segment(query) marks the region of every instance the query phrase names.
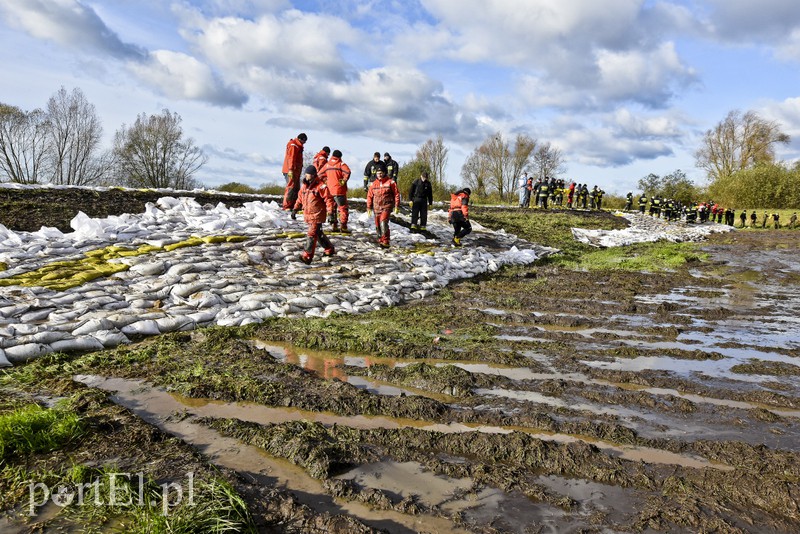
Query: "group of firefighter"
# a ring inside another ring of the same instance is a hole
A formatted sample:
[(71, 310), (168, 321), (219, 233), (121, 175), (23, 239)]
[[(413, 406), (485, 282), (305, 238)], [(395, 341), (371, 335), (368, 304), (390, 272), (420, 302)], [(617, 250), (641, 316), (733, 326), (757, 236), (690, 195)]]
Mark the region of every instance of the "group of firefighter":
[(517, 185), (519, 196), (519, 208), (530, 208), (532, 203), (537, 208), (548, 209), (548, 206), (555, 207), (565, 207), (569, 209), (602, 209), (602, 203), (605, 192), (596, 185), (589, 189), (588, 184), (583, 184), (571, 182), (568, 186), (564, 180), (546, 176), (535, 179), (526, 172), (520, 176)]
[[(306, 133), (300, 133), (297, 137), (288, 141), (282, 170), (286, 181), (282, 208), (295, 220), (297, 212), (302, 209), (304, 221), (309, 225), (300, 261), (310, 265), (318, 242), (323, 248), (323, 256), (332, 256), (336, 253), (334, 245), (323, 230), (323, 224), (328, 223), (332, 232), (351, 233), (348, 227), (349, 213), (347, 194), (351, 171), (348, 165), (342, 161), (342, 152), (325, 146), (314, 156), (312, 164), (303, 169), (303, 148), (308, 139)], [(399, 211), (401, 199), (397, 183), (399, 165), (386, 152), (382, 161), (379, 152), (375, 152), (373, 158), (367, 165), (364, 172), (364, 188), (367, 193), (366, 206), (369, 216), (373, 214), (379, 247), (390, 249), (390, 231), (389, 222), (391, 214)], [(412, 215), (411, 230), (425, 231), (427, 223), (427, 208), (433, 204), (432, 189), (427, 172), (423, 172), (412, 184), (408, 197)], [(448, 220), (454, 229), (452, 244), (461, 247), (463, 237), (470, 233), (472, 229), (469, 220), (469, 199), (471, 191), (468, 187), (451, 194)]]
[[(650, 197), (648, 206), (648, 197), (643, 193), (638, 199), (638, 208), (640, 213), (648, 213), (652, 216), (670, 221), (683, 218), (687, 223), (697, 223), (712, 222), (736, 227), (736, 211), (732, 208), (726, 208), (711, 200), (704, 202), (697, 202), (690, 205), (685, 205), (677, 200), (655, 196)], [(767, 228), (770, 223), (776, 229), (781, 229), (780, 216), (776, 211), (770, 215), (765, 210), (759, 221), (759, 217), (756, 210), (752, 210), (748, 216), (747, 210), (742, 210), (739, 214), (740, 228), (748, 227), (748, 219), (750, 228)], [(633, 192), (628, 192), (626, 199), (625, 211), (632, 211), (633, 199)], [(786, 227), (793, 229), (797, 226), (797, 214), (793, 212)]]

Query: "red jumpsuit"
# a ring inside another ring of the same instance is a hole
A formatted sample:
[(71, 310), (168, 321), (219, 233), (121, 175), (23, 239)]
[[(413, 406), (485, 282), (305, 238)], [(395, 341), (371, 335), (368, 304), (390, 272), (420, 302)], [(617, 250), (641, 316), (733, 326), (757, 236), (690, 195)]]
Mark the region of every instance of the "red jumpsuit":
[(283, 210), (291, 210), (295, 204), (300, 186), (301, 173), (303, 162), (303, 142), (298, 138), (290, 140), (287, 144), (286, 151), (282, 171), (286, 179), (286, 186), (284, 195), (283, 206)]
[(383, 247), (388, 248), (390, 241), (389, 220), (392, 210), (400, 204), (400, 195), (396, 184), (388, 175), (383, 175), (371, 183), (368, 190), (367, 199), (367, 210), (374, 210), (376, 228), (379, 238), (378, 242)]
[(460, 246), (460, 239), (468, 234), (473, 230), (468, 219), (469, 215), (469, 208), (468, 208), (470, 193), (465, 190), (461, 190), (451, 194), (451, 201), (449, 211), (449, 222), (454, 226), (454, 236), (453, 243)]
[[(320, 172), (320, 178), (327, 181), (328, 188), (338, 208), (338, 221), (343, 231), (347, 231), (347, 225), (349, 218), (349, 210), (347, 200), (347, 183), (350, 177), (351, 173), (349, 166), (336, 156), (332, 156), (327, 162)], [(336, 228), (336, 219), (332, 211), (333, 227)]]
[(335, 253), (334, 247), (327, 236), (323, 234), (322, 226), (326, 219), (328, 210), (333, 210), (334, 202), (326, 184), (315, 176), (311, 181), (304, 180), (297, 199), (293, 209), (298, 210), (302, 205), (304, 218), (309, 227), (302, 257), (303, 261), (309, 264), (313, 257), (318, 239), (324, 248), (324, 255), (329, 256)]

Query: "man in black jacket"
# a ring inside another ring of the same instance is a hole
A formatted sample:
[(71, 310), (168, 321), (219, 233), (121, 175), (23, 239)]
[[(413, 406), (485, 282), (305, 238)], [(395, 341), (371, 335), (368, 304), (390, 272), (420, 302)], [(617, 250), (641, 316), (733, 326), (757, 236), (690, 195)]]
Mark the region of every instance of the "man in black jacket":
[(387, 151), (384, 155), (384, 163), (387, 175), (397, 184), (399, 169), (399, 164), (394, 160)]
[(364, 172), (364, 177), (363, 181), (364, 191), (368, 191), (370, 184), (376, 180), (376, 174), (379, 169), (386, 173), (387, 171), (385, 163), (380, 160), (380, 152), (375, 152), (371, 161), (367, 163)]
[(413, 182), (409, 192), (409, 196), (411, 207), (411, 229), (426, 230), (428, 206), (432, 206), (433, 199), (432, 192), (432, 186), (429, 180), (429, 172), (423, 171), (418, 179)]

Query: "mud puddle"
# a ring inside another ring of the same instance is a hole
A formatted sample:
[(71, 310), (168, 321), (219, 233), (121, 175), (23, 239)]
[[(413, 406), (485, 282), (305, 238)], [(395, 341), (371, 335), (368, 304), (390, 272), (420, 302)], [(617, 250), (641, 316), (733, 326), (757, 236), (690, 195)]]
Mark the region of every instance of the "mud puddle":
[[(543, 432), (520, 426), (498, 426), (457, 423), (438, 423), (381, 416), (339, 416), (327, 413), (306, 411), (292, 408), (273, 408), (251, 403), (232, 403), (203, 399), (189, 399), (151, 386), (140, 380), (81, 375), (76, 375), (74, 380), (115, 394), (111, 399), (131, 410), (147, 421), (161, 427), (161, 421), (177, 413), (183, 416), (207, 417), (220, 419), (228, 418), (265, 425), (296, 421), (310, 421), (329, 426), (337, 425), (363, 429), (392, 429), (411, 428), (448, 434), (476, 432), (495, 434), (509, 434), (515, 431), (523, 432), (537, 439), (563, 444), (584, 441), (622, 459), (650, 463), (676, 465), (695, 468), (712, 467), (725, 470), (727, 466), (710, 462), (693, 455), (678, 454), (663, 450), (646, 447), (618, 445), (591, 438), (564, 434)], [(197, 425), (188, 419), (189, 431), (180, 430), (182, 422), (169, 422), (177, 426), (173, 429), (163, 428), (200, 448), (212, 446), (203, 442), (200, 446), (192, 439)], [(206, 439), (210, 439), (206, 431), (197, 431)]]
[[(351, 481), (363, 487), (376, 488), (400, 498), (414, 497), (427, 506), (436, 508), (450, 516), (458, 515), (469, 525), (495, 525), (502, 521), (506, 532), (525, 532), (530, 525), (544, 524), (557, 518), (562, 520), (566, 513), (556, 507), (545, 503), (536, 503), (522, 494), (515, 492), (508, 493), (495, 488), (477, 487), (470, 478), (455, 478), (430, 472), (417, 462), (400, 462), (390, 460), (377, 463), (365, 464), (334, 478)], [(558, 522), (563, 527), (563, 521)]]
[[(184, 418), (185, 412), (205, 413), (201, 408), (188, 406), (166, 392), (149, 386), (141, 381), (109, 378), (85, 375), (78, 375), (73, 378), (80, 383), (114, 393), (112, 400), (126, 408), (145, 421), (195, 447), (215, 464), (236, 471), (254, 483), (288, 490), (295, 494), (299, 501), (318, 512), (336, 514), (349, 514), (371, 526), (401, 533), (422, 531), (443, 532), (458, 532), (450, 521), (432, 516), (411, 516), (387, 510), (376, 511), (356, 502), (338, 502), (325, 493), (321, 482), (311, 477), (302, 469), (287, 461), (269, 456), (260, 449), (223, 436), (192, 418)], [(225, 413), (225, 408), (219, 407), (221, 413)]]

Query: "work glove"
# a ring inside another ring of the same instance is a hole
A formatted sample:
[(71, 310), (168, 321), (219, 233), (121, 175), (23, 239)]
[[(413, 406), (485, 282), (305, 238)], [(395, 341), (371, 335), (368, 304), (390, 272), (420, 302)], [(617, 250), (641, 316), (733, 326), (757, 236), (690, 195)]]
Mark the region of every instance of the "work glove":
[(409, 207), (412, 207), (413, 209), (413, 201), (409, 201)]
[(394, 213), (397, 214), (399, 213), (399, 207), (396, 206), (394, 209)]
[(371, 209), (368, 209), (367, 213), (369, 217), (372, 217), (373, 213)]
[(291, 219), (296, 220), (296, 218), (297, 210), (292, 209), (290, 213), (290, 215)]

